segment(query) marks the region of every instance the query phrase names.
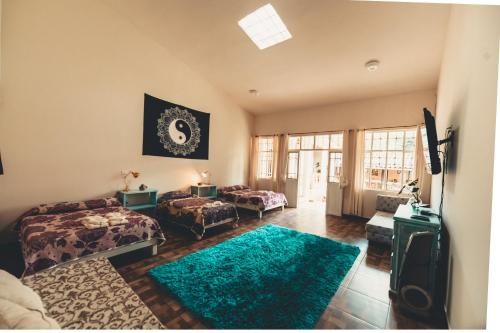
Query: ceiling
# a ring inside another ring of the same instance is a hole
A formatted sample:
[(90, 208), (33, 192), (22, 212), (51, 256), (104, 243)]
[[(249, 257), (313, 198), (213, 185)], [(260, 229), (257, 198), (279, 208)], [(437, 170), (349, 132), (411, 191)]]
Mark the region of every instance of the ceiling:
[[(243, 108), (255, 114), (299, 109), (367, 98), (435, 88), (437, 84), (449, 13), (449, 5), (346, 1), (341, 0), (112, 0), (104, 0), (134, 23), (139, 29), (164, 46), (168, 51), (191, 67), (224, 92)], [(270, 48), (259, 50), (240, 28), (237, 21), (266, 3), (271, 3), (287, 26), (293, 38)], [(380, 60), (379, 70), (369, 73), (364, 67), (365, 62), (374, 58)], [(248, 93), (248, 89), (257, 89), (261, 95), (257, 96)]]

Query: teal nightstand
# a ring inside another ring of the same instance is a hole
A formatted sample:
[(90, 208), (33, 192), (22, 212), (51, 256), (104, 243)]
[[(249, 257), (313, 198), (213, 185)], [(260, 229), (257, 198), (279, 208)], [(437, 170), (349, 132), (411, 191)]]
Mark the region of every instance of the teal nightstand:
[(426, 279), (429, 283), (431, 296), (434, 292), (436, 280), (437, 267), (439, 252), (439, 245), (441, 225), (440, 218), (435, 215), (425, 216), (429, 219), (426, 221), (412, 217), (412, 215), (423, 215), (419, 212), (426, 209), (421, 207), (421, 211), (417, 210), (409, 205), (400, 205), (394, 216), (394, 234), (392, 244), (391, 264), (390, 287), (390, 294), (397, 295), (399, 290), (398, 281), (398, 276), (401, 269), (403, 256), (411, 234), (417, 232), (432, 232), (431, 258), (432, 258)]
[(194, 185), (192, 186), (191, 187), (191, 194), (196, 196), (198, 197), (202, 197), (212, 199), (216, 199), (217, 197), (217, 189), (216, 185)]
[(143, 191), (137, 190), (133, 190), (125, 192), (123, 191), (118, 191), (117, 194), (118, 198), (124, 207), (134, 211), (146, 209), (156, 209), (158, 191), (155, 189), (147, 189)]

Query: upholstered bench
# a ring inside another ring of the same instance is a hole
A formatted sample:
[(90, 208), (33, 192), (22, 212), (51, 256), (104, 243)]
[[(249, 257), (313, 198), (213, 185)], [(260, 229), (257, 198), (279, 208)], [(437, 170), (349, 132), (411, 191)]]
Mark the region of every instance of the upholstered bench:
[(393, 216), (400, 204), (407, 204), (409, 197), (401, 197), (394, 195), (384, 195), (380, 194), (377, 195), (376, 208), (377, 212), (375, 214), (366, 225), (366, 237), (371, 242), (392, 246), (392, 240), (394, 224), (393, 220)]

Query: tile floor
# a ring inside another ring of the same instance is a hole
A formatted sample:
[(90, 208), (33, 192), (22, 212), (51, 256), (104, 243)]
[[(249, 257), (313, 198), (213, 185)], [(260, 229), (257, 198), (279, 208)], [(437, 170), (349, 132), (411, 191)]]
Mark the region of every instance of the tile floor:
[(146, 252), (124, 255), (111, 260), (119, 272), (164, 324), (168, 328), (205, 328), (204, 324), (186, 309), (171, 295), (160, 289), (146, 274), (149, 269), (158, 265), (176, 260), (181, 257), (218, 243), (266, 224), (271, 223), (357, 245), (361, 248), (361, 253), (318, 322), (316, 328), (343, 329), (353, 329), (357, 328), (372, 329), (388, 328), (395, 329), (445, 328), (442, 324), (435, 322), (424, 322), (406, 316), (399, 311), (395, 303), (388, 297), (390, 262), (390, 250), (369, 246), (365, 238), (365, 221), (360, 219), (325, 216), (323, 211), (312, 206), (297, 209), (286, 209), (283, 213), (279, 210), (265, 213), (263, 220), (258, 220), (253, 213), (242, 213), (239, 229), (233, 229), (228, 226), (223, 226), (209, 230), (202, 241), (195, 241), (189, 233), (176, 227), (164, 226), (168, 241), (159, 248), (158, 256), (148, 258)]

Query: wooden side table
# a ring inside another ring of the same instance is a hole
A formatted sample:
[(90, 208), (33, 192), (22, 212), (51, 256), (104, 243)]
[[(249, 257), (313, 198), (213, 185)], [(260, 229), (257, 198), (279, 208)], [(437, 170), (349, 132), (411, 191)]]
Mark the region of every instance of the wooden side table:
[[(146, 209), (156, 209), (158, 190), (154, 189), (147, 189), (143, 191), (139, 190), (133, 190), (125, 192), (123, 191), (118, 191), (117, 194), (118, 198), (124, 207), (134, 211)], [(143, 199), (146, 197), (146, 200)]]
[(217, 189), (216, 185), (195, 185), (191, 186), (191, 194), (196, 196), (201, 197), (212, 199), (216, 199), (217, 197)]

